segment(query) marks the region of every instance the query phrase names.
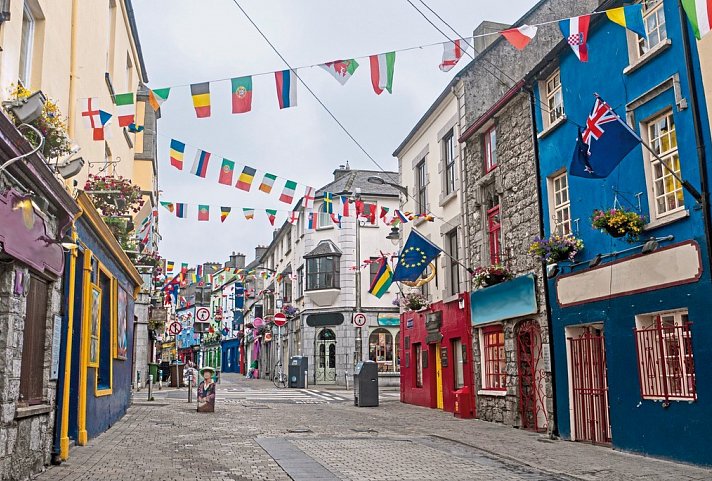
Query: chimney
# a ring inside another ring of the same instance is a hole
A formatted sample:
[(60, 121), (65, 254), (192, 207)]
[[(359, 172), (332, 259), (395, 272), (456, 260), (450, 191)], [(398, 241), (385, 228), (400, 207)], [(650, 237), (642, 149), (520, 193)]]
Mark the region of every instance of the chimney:
[(245, 265), (246, 258), (245, 254), (239, 253), (235, 256), (235, 266), (233, 267), (240, 269), (244, 269)]
[[(474, 57), (478, 55), (496, 40), (500, 37), (493, 34), (503, 30), (504, 30), (510, 27), (510, 25), (506, 24), (489, 21), (482, 21), (475, 29), (473, 33), (474, 39), (473, 46), (475, 50)], [(478, 35), (487, 35), (479, 38)]]
[(335, 181), (342, 177), (350, 172), (350, 167), (348, 161), (347, 161), (345, 165), (339, 165), (338, 169), (337, 169), (333, 171), (334, 179)]
[(257, 260), (261, 259), (261, 258), (267, 250), (268, 248), (265, 246), (256, 246), (255, 249), (255, 260)]

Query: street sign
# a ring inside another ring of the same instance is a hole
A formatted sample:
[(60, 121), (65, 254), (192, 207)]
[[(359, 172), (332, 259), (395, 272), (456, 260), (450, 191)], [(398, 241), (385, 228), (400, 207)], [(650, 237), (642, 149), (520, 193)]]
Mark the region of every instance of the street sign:
[(196, 319), (201, 322), (207, 322), (210, 318), (210, 310), (205, 307), (201, 307), (196, 310)]
[(180, 322), (174, 321), (176, 322), (171, 323), (169, 327), (168, 331), (170, 335), (175, 336), (181, 333), (182, 329), (182, 326)]
[(356, 313), (353, 318), (353, 324), (358, 327), (362, 327), (366, 325), (367, 319), (365, 314), (361, 313)]
[(274, 317), (274, 324), (279, 327), (283, 326), (287, 323), (287, 319), (285, 314), (281, 313), (276, 313)]

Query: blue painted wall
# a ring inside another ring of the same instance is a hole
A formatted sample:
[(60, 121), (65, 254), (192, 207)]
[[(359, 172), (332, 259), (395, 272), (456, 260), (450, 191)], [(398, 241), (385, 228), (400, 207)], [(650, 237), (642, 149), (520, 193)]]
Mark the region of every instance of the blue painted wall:
[(239, 353), (240, 339), (232, 339), (221, 342), (222, 350), (222, 357), (221, 372), (231, 372), (238, 373), (240, 372)]
[[(675, 235), (675, 243), (692, 239), (701, 247), (703, 276), (696, 283), (561, 309), (557, 303), (555, 279), (549, 281), (553, 331), (552, 341), (556, 372), (557, 422), (561, 436), (569, 438), (571, 434), (565, 327), (603, 321), (604, 327), (613, 447), (626, 450), (702, 464), (712, 464), (712, 431), (708, 428), (712, 413), (712, 329), (706, 318), (712, 307), (708, 256), (702, 211), (686, 191), (684, 201), (689, 217), (646, 232), (645, 236)], [(568, 169), (573, 154), (578, 124), (583, 125), (591, 109), (596, 91), (625, 119), (625, 105), (675, 74), (679, 75), (682, 97), (691, 102), (684, 59), (681, 22), (676, 1), (665, 0), (664, 6), (670, 46), (639, 69), (628, 75), (621, 73), (629, 63), (625, 29), (606, 20), (591, 27), (589, 46), (589, 63), (580, 63), (567, 46), (559, 54), (565, 113), (569, 120), (538, 141), (546, 234), (551, 232), (551, 216), (547, 200), (547, 177), (564, 168)], [(652, 312), (687, 307), (692, 325), (692, 336), (698, 398), (695, 403), (673, 401), (667, 409), (661, 403), (641, 399), (634, 333), (635, 315)], [(573, 223), (574, 233), (584, 241), (585, 249), (576, 260), (587, 260), (599, 253), (607, 253), (631, 247), (623, 240), (615, 239), (590, 227), (590, 217), (593, 209), (613, 207), (615, 190), (619, 191), (618, 200), (625, 208), (637, 208), (636, 193), (641, 192), (642, 215), (649, 216), (642, 147), (636, 147), (607, 179), (595, 180), (568, 176), (572, 219), (579, 219), (578, 230)], [(635, 110), (636, 130), (639, 122), (668, 108), (673, 108), (683, 178), (700, 188), (700, 176), (691, 107), (680, 111), (676, 108), (673, 90), (669, 89)], [(697, 92), (703, 123), (703, 141), (707, 148), (708, 170), (712, 157), (708, 120), (700, 79)], [(542, 131), (542, 114), (538, 86), (535, 82), (537, 130)], [(698, 58), (692, 52), (694, 68), (699, 73)], [(640, 251), (617, 256), (617, 261)], [(683, 30), (692, 38), (686, 22)], [(575, 268), (574, 272), (587, 269), (586, 265)], [(546, 71), (536, 80), (545, 80)]]

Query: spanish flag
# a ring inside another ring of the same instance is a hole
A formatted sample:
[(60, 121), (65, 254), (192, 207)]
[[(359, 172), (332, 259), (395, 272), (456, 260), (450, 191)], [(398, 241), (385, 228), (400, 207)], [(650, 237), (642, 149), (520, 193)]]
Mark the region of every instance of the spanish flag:
[(236, 186), (239, 189), (249, 192), (257, 169), (252, 168), (248, 166), (244, 166), (243, 170), (238, 179)]
[(210, 100), (210, 86), (209, 82), (202, 82), (204, 83), (191, 84), (191, 93), (196, 114), (198, 118), (203, 118), (210, 117), (211, 113)]
[(393, 273), (391, 268), (387, 261), (386, 257), (382, 257), (380, 260), (380, 265), (379, 269), (374, 277), (369, 290), (370, 293), (380, 299), (388, 290), (392, 283)]

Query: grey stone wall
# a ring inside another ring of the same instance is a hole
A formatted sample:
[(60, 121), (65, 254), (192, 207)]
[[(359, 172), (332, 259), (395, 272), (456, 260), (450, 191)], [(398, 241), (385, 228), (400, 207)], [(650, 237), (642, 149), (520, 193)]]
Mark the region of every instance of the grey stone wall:
[(134, 368), (132, 374), (132, 382), (138, 390), (143, 386), (135, 385), (137, 372), (141, 373), (140, 374), (141, 385), (145, 385), (148, 379), (149, 348), (150, 344), (148, 332), (149, 311), (149, 307), (151, 300), (149, 292), (141, 291), (134, 305), (134, 315), (136, 316), (134, 338), (134, 351), (133, 356)]

